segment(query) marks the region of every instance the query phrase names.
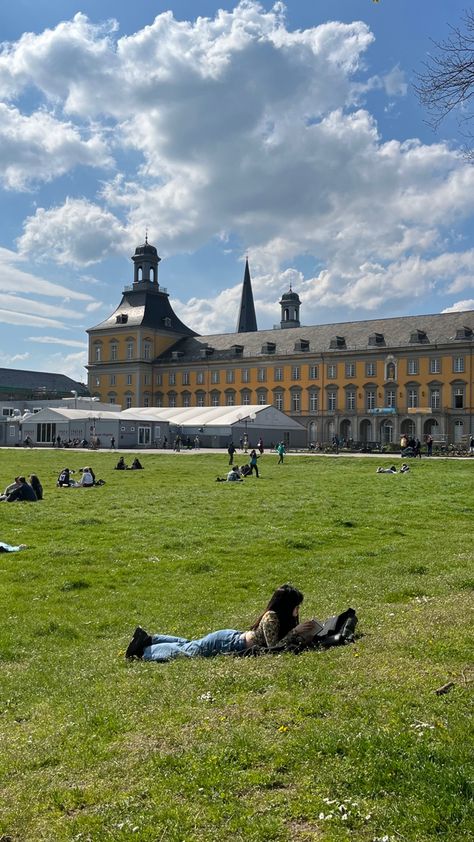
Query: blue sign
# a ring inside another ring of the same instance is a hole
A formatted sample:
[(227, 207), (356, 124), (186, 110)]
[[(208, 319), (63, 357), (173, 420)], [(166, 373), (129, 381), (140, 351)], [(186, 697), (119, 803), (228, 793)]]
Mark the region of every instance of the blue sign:
[(368, 412), (369, 414), (380, 415), (395, 415), (397, 410), (393, 407), (376, 407), (378, 408), (369, 409)]

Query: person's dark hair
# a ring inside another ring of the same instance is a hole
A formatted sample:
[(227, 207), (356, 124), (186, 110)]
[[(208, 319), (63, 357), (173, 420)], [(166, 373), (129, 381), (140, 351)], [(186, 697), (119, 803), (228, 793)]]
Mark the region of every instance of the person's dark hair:
[(43, 495), (43, 491), (42, 486), (38, 477), (36, 474), (30, 474), (29, 481), (31, 486), (35, 492), (38, 500), (42, 499)]
[(275, 590), (265, 610), (258, 618), (251, 628), (256, 629), (265, 613), (268, 611), (273, 611), (277, 614), (279, 622), (279, 639), (283, 638), (286, 634), (298, 624), (298, 617), (293, 616), (294, 608), (302, 603), (304, 598), (302, 592), (290, 584), (285, 584)]

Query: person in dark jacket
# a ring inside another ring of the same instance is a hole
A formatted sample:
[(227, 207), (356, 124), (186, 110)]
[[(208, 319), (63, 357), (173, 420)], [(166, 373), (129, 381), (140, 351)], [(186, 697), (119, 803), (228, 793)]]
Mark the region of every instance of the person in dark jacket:
[(8, 496), (6, 502), (11, 503), (11, 502), (20, 501), (37, 502), (37, 497), (32, 487), (27, 482), (25, 477), (21, 476), (18, 477), (19, 483), (18, 487), (11, 492)]
[(29, 478), (29, 483), (33, 489), (35, 493), (38, 501), (43, 499), (43, 489), (40, 480), (36, 474), (32, 474)]

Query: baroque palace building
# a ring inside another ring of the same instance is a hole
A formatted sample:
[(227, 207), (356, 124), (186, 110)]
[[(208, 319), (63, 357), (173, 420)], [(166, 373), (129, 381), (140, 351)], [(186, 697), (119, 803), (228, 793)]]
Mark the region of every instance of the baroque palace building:
[(271, 404), (306, 426), (308, 442), (330, 442), (334, 437), (361, 442), (396, 442), (402, 434), (422, 438), (430, 433), (438, 441), (460, 442), (474, 432), (473, 405), (473, 357), (474, 311), (356, 321), (325, 325), (301, 326), (300, 319), (301, 300), (291, 288), (280, 299), (281, 317), (279, 327), (258, 331), (248, 261), (246, 265), (236, 333), (201, 336), (181, 322), (170, 305), (168, 293), (158, 282), (159, 253), (147, 240), (133, 254), (134, 283), (124, 288), (121, 302), (109, 318), (89, 330), (89, 391), (103, 401), (130, 407), (167, 407), (244, 406), (259, 405)]

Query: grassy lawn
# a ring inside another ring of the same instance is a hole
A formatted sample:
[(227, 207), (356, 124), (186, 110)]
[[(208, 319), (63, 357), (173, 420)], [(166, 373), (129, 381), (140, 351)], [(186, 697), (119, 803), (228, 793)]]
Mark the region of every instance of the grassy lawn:
[[(262, 478), (231, 485), (214, 482), (226, 472), (227, 458), (221, 454), (141, 455), (144, 472), (113, 472), (117, 454), (0, 450), (0, 484), (3, 488), (16, 474), (37, 472), (45, 488), (45, 500), (37, 504), (0, 504), (0, 540), (28, 545), (26, 552), (0, 555), (0, 841), (49, 840), (252, 841), (280, 840), (454, 842), (472, 839), (472, 633), (474, 461), (421, 460), (405, 475), (376, 475), (376, 460), (360, 458), (287, 457), (282, 467), (271, 453), (259, 461)], [(248, 628), (279, 584), (289, 580), (306, 593), (302, 616), (323, 618), (352, 606), (358, 611), (360, 637), (355, 645), (297, 656), (180, 660), (165, 665), (124, 661), (123, 653), (137, 623), (149, 630), (197, 636), (218, 628)], [(89, 490), (55, 488), (56, 476), (65, 463), (75, 469), (89, 462), (107, 485)], [(454, 681), (450, 692), (437, 696), (435, 689)]]

